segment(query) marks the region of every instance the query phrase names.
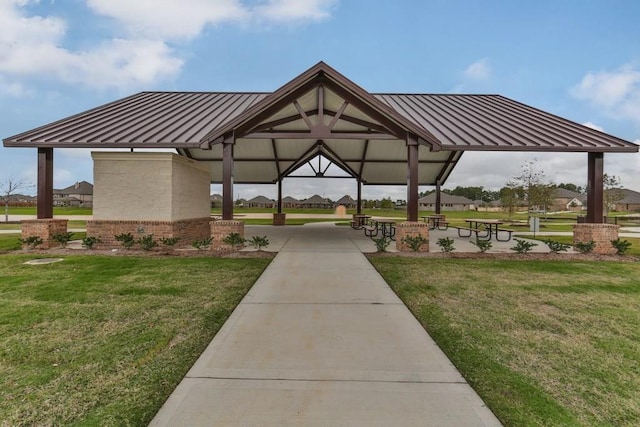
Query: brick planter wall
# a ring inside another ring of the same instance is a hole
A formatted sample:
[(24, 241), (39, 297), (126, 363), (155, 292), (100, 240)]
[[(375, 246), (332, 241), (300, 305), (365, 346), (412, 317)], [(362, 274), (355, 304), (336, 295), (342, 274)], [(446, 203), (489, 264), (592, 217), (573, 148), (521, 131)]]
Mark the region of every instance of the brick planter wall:
[(37, 246), (38, 249), (47, 249), (58, 246), (57, 242), (53, 241), (51, 237), (56, 234), (66, 233), (68, 220), (66, 219), (36, 219), (32, 220), (25, 220), (21, 221), (21, 227), (22, 231), (21, 233), (22, 239), (34, 236), (40, 237), (43, 241), (42, 245)]
[(173, 221), (139, 221), (129, 220), (125, 221), (111, 220), (91, 220), (87, 221), (87, 236), (98, 237), (102, 242), (94, 246), (98, 248), (121, 247), (121, 243), (115, 240), (115, 235), (126, 233), (130, 233), (137, 239), (146, 235), (152, 234), (157, 242), (162, 237), (168, 238), (177, 237), (180, 239), (176, 247), (189, 246), (193, 240), (202, 240), (210, 236), (210, 227), (209, 225), (210, 217), (197, 219)]
[(428, 224), (421, 222), (405, 222), (396, 224), (396, 247), (399, 252), (409, 252), (413, 251), (410, 246), (402, 242), (402, 239), (406, 236), (421, 236), (427, 241), (420, 247), (420, 252), (429, 252), (429, 231)]
[(232, 233), (238, 233), (244, 239), (244, 222), (233, 220), (215, 220), (210, 222), (211, 237), (213, 238), (211, 246), (211, 250), (224, 250), (233, 249), (231, 246), (224, 243), (223, 239)]
[(286, 217), (286, 213), (274, 213), (273, 216), (273, 225), (276, 226), (283, 226), (285, 225)]
[(574, 234), (573, 238), (574, 244), (579, 243), (587, 243), (593, 240), (596, 244), (593, 253), (600, 254), (616, 254), (616, 249), (611, 245), (611, 241), (617, 239), (619, 226), (612, 224), (604, 224), (583, 223), (574, 225)]

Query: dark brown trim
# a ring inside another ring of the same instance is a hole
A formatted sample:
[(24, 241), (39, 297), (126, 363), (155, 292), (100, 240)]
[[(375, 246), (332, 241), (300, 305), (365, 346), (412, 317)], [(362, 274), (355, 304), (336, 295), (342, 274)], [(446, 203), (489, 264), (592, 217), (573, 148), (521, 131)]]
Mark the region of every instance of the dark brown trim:
[(53, 148), (38, 148), (37, 153), (38, 164), (37, 181), (37, 219), (46, 219), (53, 218)]
[(385, 140), (389, 140), (394, 141), (399, 139), (394, 136), (382, 133), (368, 132), (330, 132), (328, 128), (324, 128), (316, 126), (308, 132), (292, 131), (285, 131), (265, 132), (253, 133), (245, 135), (242, 139), (250, 140), (253, 139), (318, 139), (331, 140), (335, 139), (352, 140), (362, 140), (366, 139)]
[(435, 210), (435, 214), (441, 214), (441, 187), (440, 180), (436, 180), (436, 191)]
[(233, 154), (233, 149), (235, 142), (235, 138), (233, 134), (226, 136), (223, 146), (223, 192), (222, 215), (222, 220), (233, 220), (233, 161), (234, 163)]
[(418, 192), (419, 183), (418, 166), (419, 147), (417, 139), (414, 135), (409, 134), (406, 139), (407, 143), (407, 166), (408, 170), (407, 177), (407, 221), (412, 222), (418, 221), (418, 201), (419, 197)]
[(604, 177), (604, 157), (603, 153), (588, 153), (588, 164), (587, 201), (587, 208), (586, 223), (603, 223), (604, 221), (603, 213), (604, 197), (603, 181)]

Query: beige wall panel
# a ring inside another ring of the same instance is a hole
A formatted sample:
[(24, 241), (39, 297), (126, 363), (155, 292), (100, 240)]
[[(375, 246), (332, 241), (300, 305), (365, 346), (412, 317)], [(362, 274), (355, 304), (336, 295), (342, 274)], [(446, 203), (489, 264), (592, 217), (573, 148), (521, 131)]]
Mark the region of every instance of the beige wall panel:
[(172, 214), (173, 220), (177, 220), (210, 217), (210, 171), (208, 167), (194, 161), (175, 156), (173, 164), (172, 183)]
[(209, 217), (209, 173), (207, 168), (195, 162), (170, 153), (125, 153), (93, 152), (92, 156), (94, 163), (94, 189), (93, 216), (95, 220), (118, 220), (171, 221), (205, 217)]

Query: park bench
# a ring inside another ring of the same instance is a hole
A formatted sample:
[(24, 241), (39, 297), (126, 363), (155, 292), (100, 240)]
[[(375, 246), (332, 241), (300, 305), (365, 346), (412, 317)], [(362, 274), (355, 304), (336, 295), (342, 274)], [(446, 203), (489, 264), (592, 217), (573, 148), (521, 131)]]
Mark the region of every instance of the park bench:
[[(490, 236), (489, 232), (487, 229), (483, 229), (464, 227), (456, 227), (458, 231), (458, 236), (463, 238), (470, 237), (475, 233), (477, 238), (483, 239), (491, 237)], [(465, 234), (463, 236), (462, 231), (465, 231)], [(480, 234), (481, 232), (484, 233), (482, 236)]]
[(378, 228), (370, 225), (365, 225), (361, 227), (364, 231), (365, 236), (372, 238), (378, 235)]
[[(503, 242), (507, 242), (511, 240), (512, 235), (513, 231), (512, 230), (499, 228), (499, 229), (496, 230), (495, 237), (497, 241)], [(506, 233), (507, 235), (507, 239), (503, 239), (505, 240), (499, 238), (500, 233)]]

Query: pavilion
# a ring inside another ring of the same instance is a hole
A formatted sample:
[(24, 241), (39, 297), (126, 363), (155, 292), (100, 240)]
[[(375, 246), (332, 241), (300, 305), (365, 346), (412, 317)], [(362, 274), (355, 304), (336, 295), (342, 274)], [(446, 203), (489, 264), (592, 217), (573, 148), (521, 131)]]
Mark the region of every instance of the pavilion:
[[(592, 239), (609, 226), (603, 223), (603, 153), (637, 153), (638, 145), (498, 95), (376, 94), (368, 92), (322, 61), (271, 93), (168, 92), (142, 92), (3, 140), (5, 147), (29, 147), (38, 149), (38, 220), (53, 219), (53, 148), (128, 148), (132, 153), (94, 153), (94, 225), (97, 232), (101, 221), (108, 224), (111, 231), (118, 224), (139, 227), (144, 222), (155, 231), (154, 222), (168, 223), (172, 231), (190, 229), (196, 235), (208, 229), (209, 183), (222, 183), (222, 218), (211, 230), (222, 226), (223, 233), (243, 227), (233, 220), (233, 184), (271, 183), (278, 186), (277, 213), (282, 215), (282, 181), (306, 164), (312, 165), (315, 177), (325, 177), (329, 166), (334, 165), (356, 181), (357, 189), (357, 212), (361, 212), (361, 185), (407, 185), (407, 220), (404, 233), (428, 233), (418, 221), (418, 186), (425, 185), (442, 186), (465, 151), (515, 151), (588, 153), (586, 234), (579, 239)], [(131, 194), (135, 190), (141, 208), (128, 217), (118, 205), (118, 191), (124, 190)], [(145, 149), (175, 148), (177, 155), (166, 153), (139, 153)], [(154, 199), (170, 204), (166, 212), (154, 208)], [(617, 228), (606, 232), (605, 240), (617, 233)], [(328, 166), (320, 168), (321, 160)]]

